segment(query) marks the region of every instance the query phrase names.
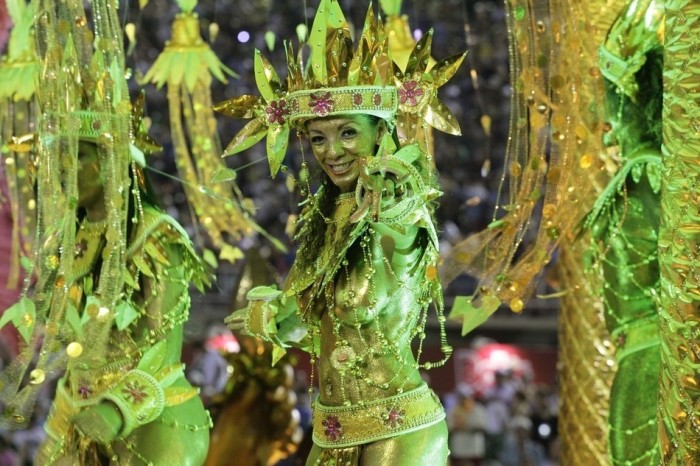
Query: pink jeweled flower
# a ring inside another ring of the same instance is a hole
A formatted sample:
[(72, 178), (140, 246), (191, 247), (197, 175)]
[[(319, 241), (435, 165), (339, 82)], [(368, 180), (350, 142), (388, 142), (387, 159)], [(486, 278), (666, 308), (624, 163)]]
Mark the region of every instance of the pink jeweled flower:
[(337, 416), (329, 415), (322, 421), (325, 437), (331, 441), (337, 441), (342, 437), (343, 433), (343, 429), (341, 424)]
[(269, 123), (273, 123), (284, 124), (286, 120), (286, 116), (290, 113), (289, 108), (287, 108), (287, 103), (283, 98), (278, 101), (271, 101), (269, 105), (266, 107), (265, 111), (268, 115), (267, 119)]
[(328, 114), (333, 110), (334, 106), (334, 101), (330, 92), (323, 92), (319, 91), (311, 94), (310, 97), (311, 99), (309, 105), (312, 112), (320, 116), (324, 116)]
[(133, 381), (128, 381), (122, 391), (127, 399), (133, 403), (138, 404), (144, 401), (147, 396), (143, 386)]
[(417, 81), (412, 80), (404, 83), (402, 87), (398, 89), (399, 100), (402, 105), (406, 105), (412, 107), (416, 106), (424, 93), (423, 89), (422, 89)]
[(361, 106), (363, 103), (364, 99), (362, 94), (360, 93), (355, 93), (352, 95), (353, 103), (356, 106)]
[(88, 248), (88, 244), (87, 240), (83, 238), (75, 245), (75, 258), (82, 258), (85, 254)]
[(627, 337), (626, 333), (622, 332), (618, 335), (618, 336), (616, 340), (616, 345), (619, 349), (620, 348), (624, 347), (625, 343), (626, 343)]
[(87, 383), (79, 383), (77, 391), (81, 398), (85, 399), (89, 398), (92, 393), (92, 391)]
[(406, 411), (401, 409), (396, 405), (386, 409), (388, 410), (382, 415), (382, 417), (385, 425), (393, 429), (398, 427), (403, 424), (406, 413)]

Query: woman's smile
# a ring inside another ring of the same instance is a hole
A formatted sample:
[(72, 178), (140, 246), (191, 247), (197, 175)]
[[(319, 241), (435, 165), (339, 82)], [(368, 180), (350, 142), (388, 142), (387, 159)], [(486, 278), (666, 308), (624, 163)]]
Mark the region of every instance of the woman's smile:
[(346, 173), (351, 169), (351, 165), (357, 161), (347, 161), (349, 162), (337, 163), (332, 164), (328, 163), (326, 164), (333, 173), (338, 176), (342, 175)]

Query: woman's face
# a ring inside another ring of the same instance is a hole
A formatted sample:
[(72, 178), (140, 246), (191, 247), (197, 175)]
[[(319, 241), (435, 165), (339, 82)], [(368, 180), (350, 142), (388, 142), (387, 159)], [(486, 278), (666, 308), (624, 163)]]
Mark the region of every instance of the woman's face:
[(385, 129), (385, 124), (382, 119), (377, 125), (370, 117), (363, 115), (348, 115), (346, 116), (336, 116), (311, 120), (307, 124), (312, 150), (318, 163), (334, 184), (343, 192), (351, 192), (355, 187), (360, 171), (359, 157), (373, 156)]

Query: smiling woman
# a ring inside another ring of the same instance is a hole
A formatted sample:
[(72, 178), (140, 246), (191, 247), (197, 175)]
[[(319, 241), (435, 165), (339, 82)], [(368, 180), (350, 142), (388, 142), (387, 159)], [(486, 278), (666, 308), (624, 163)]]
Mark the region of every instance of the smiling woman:
[[(293, 127), (306, 136), (321, 171), (320, 189), (308, 196), (297, 225), (297, 256), (282, 291), (272, 287), (257, 287), (248, 292), (249, 305), (226, 318), (231, 327), (271, 342), (278, 357), (293, 345), (311, 354), (312, 387), (317, 380), (319, 390), (313, 406), (313, 444), (306, 465), (445, 465), (448, 452), (445, 413), (438, 399), (422, 379), (419, 371), (444, 364), (452, 351), (445, 339), (441, 284), (437, 275), (438, 243), (433, 217), (438, 189), (432, 159), (416, 136), (435, 114), (431, 107), (436, 89), (452, 76), (464, 56), (452, 57), (426, 72), (431, 35), (427, 34), (412, 54), (406, 76), (388, 57), (385, 34), (370, 10), (357, 51), (353, 54), (349, 30), (336, 0), (322, 0), (308, 42), (312, 52), (307, 77), (288, 44), (289, 77), (284, 87), (269, 64), (258, 52), (256, 56), (256, 79), (263, 98), (242, 95), (218, 106), (228, 116), (256, 116), (234, 139), (226, 152), (234, 153), (249, 147), (267, 134), (268, 159), (274, 176), (284, 159), (288, 135)], [(430, 362), (420, 360), (429, 308), (435, 307), (441, 327), (443, 360)], [(408, 89), (423, 99), (405, 98)], [(416, 353), (411, 349), (414, 339), (420, 340)], [(397, 136), (397, 124), (404, 139)], [(452, 121), (451, 115), (439, 121)]]
[(312, 150), (317, 162), (333, 183), (343, 192), (349, 192), (355, 189), (360, 170), (360, 160), (364, 157), (373, 156), (386, 129), (386, 123), (378, 118), (370, 115), (349, 115), (347, 116), (329, 117), (309, 121), (306, 126), (308, 130)]

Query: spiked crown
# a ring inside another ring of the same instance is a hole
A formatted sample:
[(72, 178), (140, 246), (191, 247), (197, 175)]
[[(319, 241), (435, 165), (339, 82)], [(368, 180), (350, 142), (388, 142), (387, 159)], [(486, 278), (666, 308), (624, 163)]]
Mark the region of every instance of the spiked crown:
[[(442, 61), (429, 70), (432, 29), (417, 43), (404, 71), (389, 56), (389, 38), (370, 5), (358, 44), (354, 51), (349, 27), (337, 0), (321, 0), (308, 40), (296, 53), (290, 42), (284, 42), (288, 72), (284, 83), (267, 59), (256, 49), (254, 61), (254, 75), (261, 96), (244, 95), (227, 100), (215, 106), (216, 110), (230, 117), (253, 119), (233, 139), (226, 149), (224, 155), (231, 155), (246, 150), (267, 136), (267, 155), (272, 175), (276, 174), (282, 164), (287, 148), (291, 127), (299, 128), (310, 119), (335, 115), (360, 114), (374, 115), (386, 121), (391, 129), (398, 125), (401, 145), (417, 143), (426, 151), (423, 142), (415, 137), (419, 126), (429, 125), (439, 130), (453, 134), (460, 134), (459, 124), (447, 107), (437, 97), (437, 89), (450, 79), (459, 67), (466, 54), (459, 54)], [(304, 64), (301, 51), (307, 46), (310, 50), (309, 62)]]

